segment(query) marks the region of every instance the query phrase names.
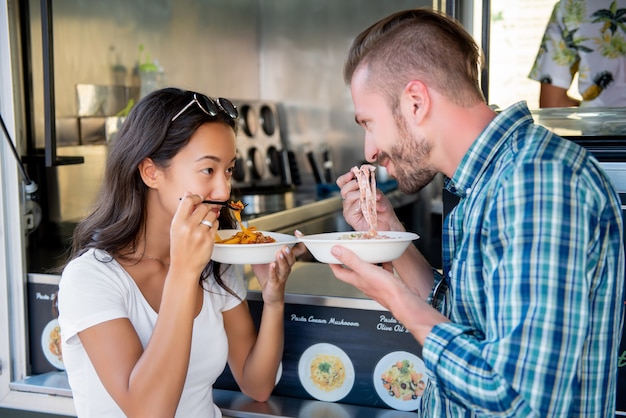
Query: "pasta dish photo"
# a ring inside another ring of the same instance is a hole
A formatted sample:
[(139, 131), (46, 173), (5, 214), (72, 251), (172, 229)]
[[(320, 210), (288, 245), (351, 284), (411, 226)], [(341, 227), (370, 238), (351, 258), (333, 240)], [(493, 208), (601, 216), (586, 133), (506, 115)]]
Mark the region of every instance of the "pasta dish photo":
[(353, 388), (355, 376), (354, 367), (348, 355), (341, 349), (333, 344), (325, 343), (319, 343), (311, 346), (306, 349), (300, 358), (298, 365), (298, 375), (303, 388), (314, 398), (322, 401), (331, 402), (335, 402), (344, 398)]
[(402, 400), (412, 400), (422, 395), (426, 385), (423, 379), (424, 375), (416, 371), (413, 364), (407, 360), (403, 360), (395, 363), (381, 375), (382, 384), (388, 391), (389, 395)]
[(314, 384), (319, 388), (327, 392), (335, 390), (343, 386), (345, 379), (345, 367), (339, 357), (332, 355), (321, 354), (314, 357), (310, 365), (310, 377)]
[(398, 351), (387, 354), (379, 360), (373, 374), (373, 381), (375, 389), (378, 395), (383, 402), (394, 409), (406, 411), (411, 411), (419, 409), (421, 405), (421, 399), (429, 380), (426, 367), (422, 359), (412, 353), (404, 351)]

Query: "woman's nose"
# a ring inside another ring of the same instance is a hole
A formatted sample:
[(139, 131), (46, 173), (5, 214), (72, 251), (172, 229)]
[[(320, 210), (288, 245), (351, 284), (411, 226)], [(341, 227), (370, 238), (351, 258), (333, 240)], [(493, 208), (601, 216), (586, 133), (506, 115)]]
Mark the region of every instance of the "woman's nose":
[(211, 192), (211, 199), (216, 200), (224, 201), (230, 199), (231, 189), (231, 183), (230, 179), (225, 176), (218, 179), (216, 178), (213, 184), (213, 188)]

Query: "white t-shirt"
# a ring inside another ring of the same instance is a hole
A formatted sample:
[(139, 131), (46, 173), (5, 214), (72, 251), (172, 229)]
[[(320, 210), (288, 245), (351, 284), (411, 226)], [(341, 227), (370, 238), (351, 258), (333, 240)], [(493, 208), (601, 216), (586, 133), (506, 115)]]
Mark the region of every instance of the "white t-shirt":
[[(81, 256), (71, 261), (63, 271), (59, 286), (58, 303), (64, 361), (78, 417), (125, 417), (123, 413), (101, 383), (77, 335), (81, 331), (100, 323), (118, 318), (129, 318), (145, 348), (151, 337), (158, 315), (147, 302), (134, 281), (120, 265), (105, 252), (98, 250), (90, 250)], [(221, 417), (221, 413), (212, 400), (212, 386), (223, 370), (227, 361), (228, 345), (223, 322), (222, 312), (232, 309), (242, 302), (217, 285), (213, 279), (205, 285), (204, 301), (201, 312), (194, 320), (190, 360), (185, 383), (175, 417)], [(242, 278), (241, 270), (232, 265), (222, 276), (224, 283), (244, 300), (246, 291)]]

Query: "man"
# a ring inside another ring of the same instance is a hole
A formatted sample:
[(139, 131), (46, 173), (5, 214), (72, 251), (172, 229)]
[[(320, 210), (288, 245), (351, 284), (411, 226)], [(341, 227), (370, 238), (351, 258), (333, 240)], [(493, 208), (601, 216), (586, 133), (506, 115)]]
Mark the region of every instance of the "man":
[[(374, 24), (358, 36), (350, 49), (344, 75), (351, 89), (357, 123), (365, 129), (365, 158), (384, 166), (405, 193), (416, 193), (440, 171), (447, 177), (446, 187), (461, 199), (446, 219), (443, 230), (443, 275), (433, 270), (413, 246), (391, 265), (378, 266), (365, 263), (347, 249), (335, 245), (332, 254), (344, 264), (330, 266), (337, 278), (353, 285), (386, 307), (412, 334), (422, 346), (422, 355), (431, 376), (422, 400), (421, 415), (431, 417), (485, 416), (604, 417), (614, 414), (617, 362), (623, 315), (624, 263), (621, 211), (617, 195), (599, 165), (586, 150), (534, 124), (525, 103), (519, 103), (497, 114), (487, 106), (478, 85), (479, 51), (471, 36), (456, 22), (428, 9), (402, 11)], [(351, 172), (338, 178), (346, 221), (357, 230), (368, 230), (359, 205), (359, 188)], [(377, 198), (379, 230), (404, 230), (387, 199), (379, 191)]]

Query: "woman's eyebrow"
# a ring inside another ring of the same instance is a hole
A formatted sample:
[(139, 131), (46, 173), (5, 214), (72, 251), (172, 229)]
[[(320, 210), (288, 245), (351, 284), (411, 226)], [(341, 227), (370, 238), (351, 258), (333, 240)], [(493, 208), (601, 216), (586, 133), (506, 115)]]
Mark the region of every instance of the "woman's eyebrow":
[[(217, 156), (209, 155), (205, 155), (200, 157), (195, 161), (200, 161), (206, 159), (214, 161), (217, 163), (220, 163), (222, 159)], [(230, 161), (231, 164), (235, 162), (237, 158), (235, 155)]]

